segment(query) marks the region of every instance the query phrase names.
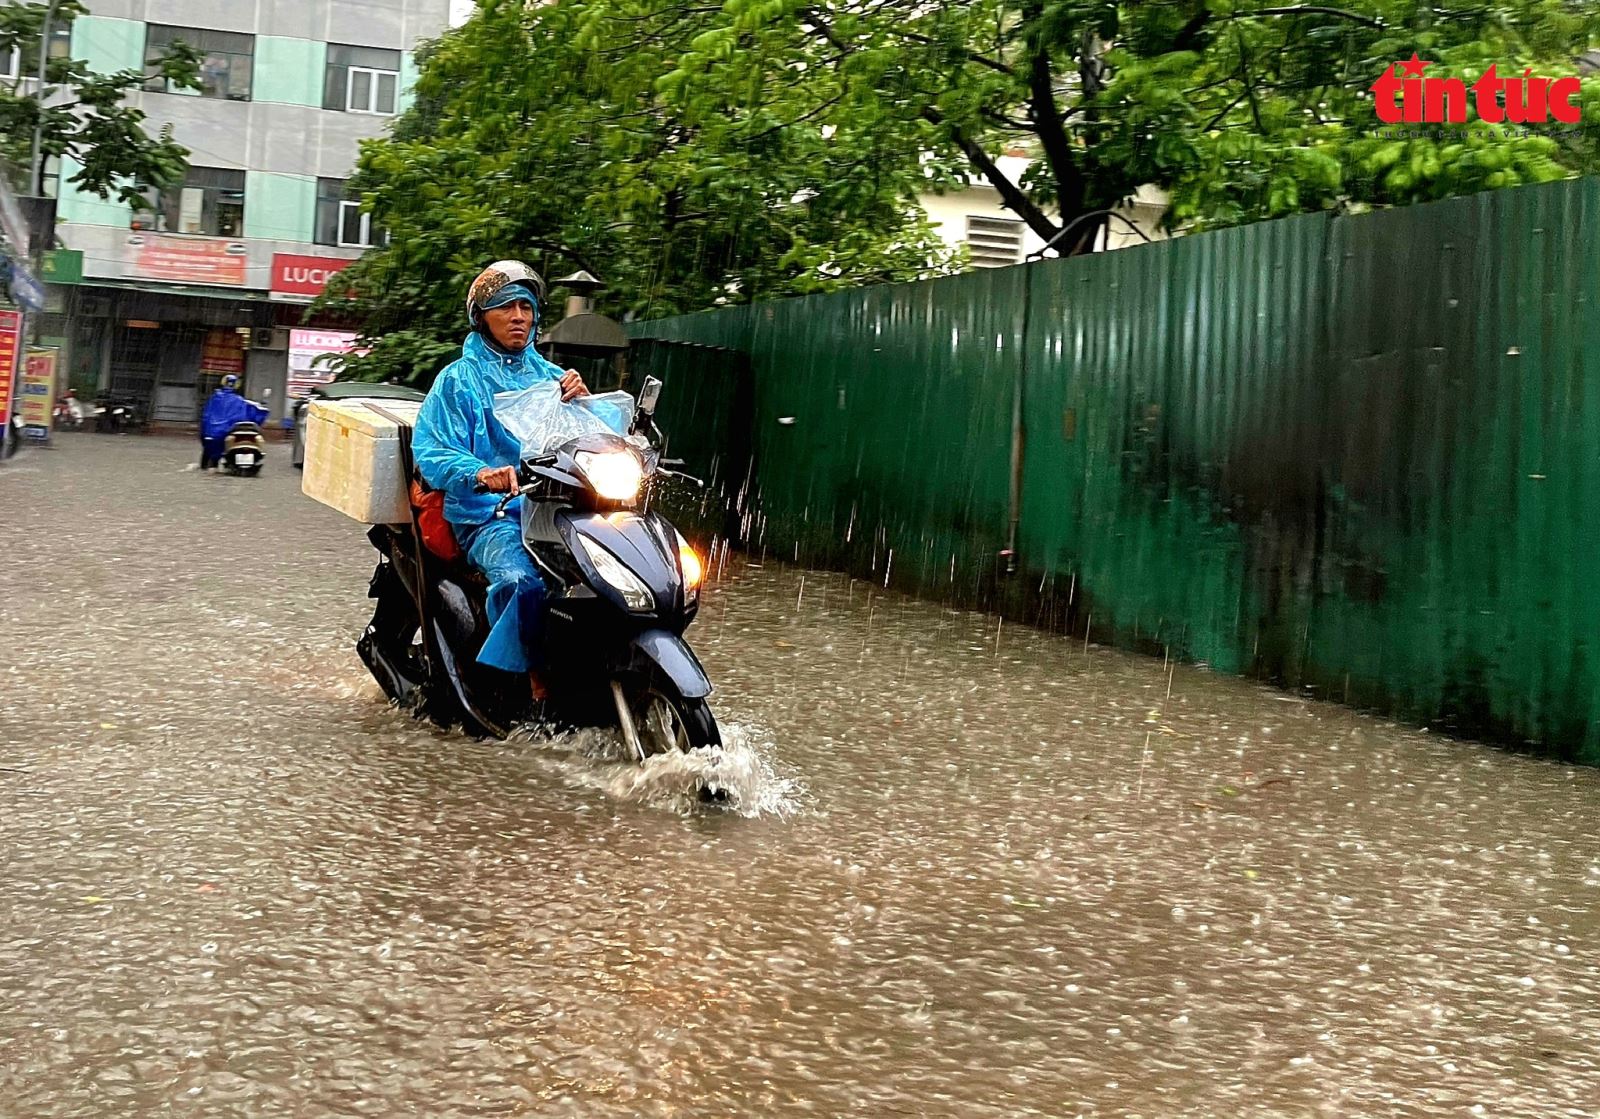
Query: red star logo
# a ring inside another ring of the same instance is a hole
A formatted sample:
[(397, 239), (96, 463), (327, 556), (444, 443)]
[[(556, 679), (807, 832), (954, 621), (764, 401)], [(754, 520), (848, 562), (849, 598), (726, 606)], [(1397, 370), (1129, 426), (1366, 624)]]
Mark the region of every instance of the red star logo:
[(1423, 78), (1425, 69), (1434, 63), (1421, 60), (1418, 54), (1414, 51), (1412, 59), (1401, 64), (1401, 68), (1407, 77)]

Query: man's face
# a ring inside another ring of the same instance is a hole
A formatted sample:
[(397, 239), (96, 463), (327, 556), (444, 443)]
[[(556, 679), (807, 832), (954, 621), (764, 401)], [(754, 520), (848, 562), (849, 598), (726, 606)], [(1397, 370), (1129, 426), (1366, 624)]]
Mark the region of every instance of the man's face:
[(484, 311), (483, 318), (494, 341), (509, 352), (519, 352), (528, 345), (534, 318), (534, 310), (530, 301), (520, 299), (504, 306)]

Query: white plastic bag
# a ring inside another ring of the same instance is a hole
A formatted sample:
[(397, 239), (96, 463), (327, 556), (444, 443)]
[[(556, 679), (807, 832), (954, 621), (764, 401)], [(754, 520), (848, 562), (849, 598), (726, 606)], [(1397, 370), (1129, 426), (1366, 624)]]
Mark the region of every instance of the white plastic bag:
[(544, 381), (520, 391), (494, 394), (494, 411), (496, 418), (520, 443), (524, 457), (542, 456), (577, 436), (594, 433), (626, 435), (632, 422), (636, 402), (630, 394), (620, 391), (580, 397), (565, 403), (561, 402), (558, 382)]

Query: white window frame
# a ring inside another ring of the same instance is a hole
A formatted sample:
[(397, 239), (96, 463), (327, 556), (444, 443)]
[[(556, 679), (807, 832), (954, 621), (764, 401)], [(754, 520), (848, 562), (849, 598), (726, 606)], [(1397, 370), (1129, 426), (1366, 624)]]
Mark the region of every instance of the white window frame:
[[(394, 115), (398, 104), (399, 86), (399, 75), (397, 71), (365, 67), (352, 66), (347, 68), (346, 79), (346, 112), (372, 115)], [(379, 93), (381, 78), (386, 76), (392, 78), (394, 83), (394, 93), (393, 106), (388, 111), (378, 107)], [(358, 106), (354, 99), (354, 85), (357, 74), (366, 74), (369, 79), (369, 97), (366, 106)]]
[[(339, 247), (365, 248), (372, 246), (371, 229), (371, 213), (360, 213), (360, 201), (340, 200), (338, 208), (338, 221), (336, 233), (336, 240)], [(357, 211), (360, 241), (345, 241), (345, 225), (347, 209)]]
[(20, 48), (14, 47), (7, 53), (6, 62), (6, 69), (0, 72), (0, 80), (15, 81), (21, 77), (21, 63)]

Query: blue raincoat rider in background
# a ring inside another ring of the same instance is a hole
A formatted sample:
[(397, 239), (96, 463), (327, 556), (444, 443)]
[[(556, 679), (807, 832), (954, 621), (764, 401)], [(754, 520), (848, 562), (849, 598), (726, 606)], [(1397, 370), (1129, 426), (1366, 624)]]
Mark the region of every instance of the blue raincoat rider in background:
[[(477, 658), (480, 663), (510, 672), (532, 672), (545, 586), (521, 540), (520, 497), (509, 505), (504, 520), (492, 517), (498, 496), (518, 488), (516, 465), (522, 456), (519, 442), (494, 416), (494, 394), (525, 389), (541, 381), (559, 382), (563, 402), (589, 393), (580, 376), (544, 360), (531, 345), (537, 335), (538, 301), (545, 293), (544, 281), (524, 263), (507, 260), (492, 264), (472, 282), (465, 305), (472, 332), (464, 342), (462, 356), (439, 373), (420, 410), (413, 439), (413, 456), (426, 484), (445, 493), (445, 514), (470, 562), (489, 579), (487, 609), (491, 630)], [(480, 482), (492, 492), (483, 495), (474, 491)], [(530, 677), (537, 698), (541, 690), (536, 677)]]
[(237, 424), (245, 422), (259, 424), (265, 422), (269, 414), (266, 408), (245, 398), (237, 392), (240, 382), (239, 375), (227, 374), (207, 402), (203, 411), (200, 432), (202, 451), (200, 468), (204, 470), (216, 468), (221, 459), (227, 434)]

